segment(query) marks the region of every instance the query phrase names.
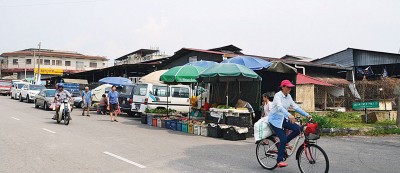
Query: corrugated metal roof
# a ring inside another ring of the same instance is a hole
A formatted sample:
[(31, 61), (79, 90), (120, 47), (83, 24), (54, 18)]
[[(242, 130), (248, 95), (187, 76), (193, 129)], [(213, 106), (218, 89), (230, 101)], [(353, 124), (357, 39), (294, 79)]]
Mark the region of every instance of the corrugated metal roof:
[(303, 84), (310, 84), (326, 86), (333, 86), (333, 85), (318, 79), (305, 75), (304, 75), (300, 73), (298, 73), (297, 76), (296, 80), (296, 84), (300, 85)]

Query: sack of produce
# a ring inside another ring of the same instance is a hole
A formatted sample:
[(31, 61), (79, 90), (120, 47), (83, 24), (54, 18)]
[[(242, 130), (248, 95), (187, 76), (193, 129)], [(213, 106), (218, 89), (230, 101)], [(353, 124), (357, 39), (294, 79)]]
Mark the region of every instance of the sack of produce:
[(260, 140), (264, 139), (272, 135), (273, 132), (272, 131), (269, 126), (268, 119), (267, 117), (263, 117), (254, 124), (254, 137), (256, 142)]

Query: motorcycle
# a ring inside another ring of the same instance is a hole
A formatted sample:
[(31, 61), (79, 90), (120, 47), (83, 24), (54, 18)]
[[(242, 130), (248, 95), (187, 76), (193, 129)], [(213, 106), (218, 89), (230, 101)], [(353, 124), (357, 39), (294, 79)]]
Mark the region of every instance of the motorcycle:
[(61, 101), (61, 103), (60, 108), (58, 114), (59, 115), (57, 119), (57, 123), (61, 123), (59, 122), (64, 121), (64, 124), (67, 125), (69, 124), (70, 119), (71, 107), (70, 100), (67, 98), (66, 98)]

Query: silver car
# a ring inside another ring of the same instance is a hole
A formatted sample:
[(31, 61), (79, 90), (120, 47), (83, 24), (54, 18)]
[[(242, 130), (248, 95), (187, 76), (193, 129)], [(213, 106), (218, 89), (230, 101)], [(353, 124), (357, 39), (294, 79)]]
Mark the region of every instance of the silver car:
[(56, 91), (55, 89), (46, 89), (42, 90), (35, 96), (34, 100), (35, 108), (37, 108), (41, 107), (45, 110), (48, 110), (54, 100)]

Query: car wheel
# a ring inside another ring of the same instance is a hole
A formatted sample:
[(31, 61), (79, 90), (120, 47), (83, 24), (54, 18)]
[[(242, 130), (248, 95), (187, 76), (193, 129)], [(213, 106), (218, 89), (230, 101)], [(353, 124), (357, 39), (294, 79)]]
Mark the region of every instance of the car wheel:
[(39, 105), (37, 104), (37, 100), (34, 101), (35, 108), (39, 108)]
[(80, 105), (80, 108), (84, 108), (85, 106), (82, 100), (79, 105)]
[(43, 105), (44, 110), (48, 110), (48, 107), (47, 102), (44, 102), (44, 107)]
[(19, 96), (19, 101), (22, 102), (23, 102), (22, 97), (22, 95)]
[(32, 101), (28, 98), (30, 98), (28, 94), (26, 97), (27, 104), (28, 103), (29, 103)]

